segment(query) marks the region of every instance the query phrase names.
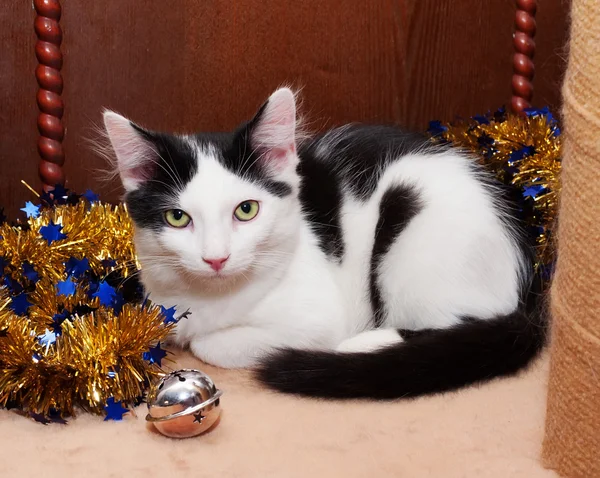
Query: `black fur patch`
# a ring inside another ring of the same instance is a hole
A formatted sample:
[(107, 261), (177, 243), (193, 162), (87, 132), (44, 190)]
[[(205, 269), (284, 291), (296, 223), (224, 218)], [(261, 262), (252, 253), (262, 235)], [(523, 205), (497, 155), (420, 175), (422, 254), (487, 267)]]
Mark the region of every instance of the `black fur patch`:
[(316, 161), (310, 156), (304, 155), (298, 167), (298, 173), (301, 178), (301, 187), (299, 196), (305, 216), (319, 240), (319, 246), (325, 253), (337, 259), (342, 259), (344, 252), (343, 232), (340, 221), (340, 212), (343, 200), (339, 182), (334, 172), (322, 162)]
[(370, 295), (375, 327), (381, 326), (385, 318), (385, 309), (378, 286), (378, 270), (381, 262), (395, 240), (407, 226), (411, 219), (419, 213), (422, 207), (421, 201), (418, 193), (414, 187), (406, 185), (396, 185), (387, 190), (380, 201), (379, 216), (376, 228), (373, 248), (371, 258), (370, 281)]
[(197, 163), (192, 150), (188, 144), (173, 136), (155, 133), (151, 133), (133, 125), (144, 138), (151, 143), (158, 154), (153, 170), (152, 178), (133, 191), (126, 195), (126, 204), (134, 222), (140, 227), (159, 230), (165, 226), (163, 214), (165, 209), (177, 207), (177, 200), (178, 192), (190, 181), (197, 171)]
[(407, 337), (405, 342), (370, 353), (343, 353), (289, 349), (280, 350), (264, 359), (257, 372), (257, 377), (268, 386), (279, 391), (293, 394), (334, 399), (365, 398), (385, 400), (412, 397), (449, 391), (497, 377), (515, 374), (533, 360), (544, 345), (546, 334), (545, 324), (540, 316), (530, 316), (518, 312), (490, 320), (465, 319), (462, 323), (451, 328), (424, 331)]
[(291, 194), (292, 190), (291, 186), (284, 182), (273, 179), (264, 166), (259, 160), (260, 152), (253, 147), (250, 142), (250, 130), (252, 123), (242, 126), (236, 133), (220, 134), (218, 133), (197, 135), (196, 137), (199, 143), (209, 143), (218, 147), (218, 159), (225, 168), (234, 174), (238, 176), (257, 183), (265, 190), (278, 197), (284, 197)]
[(301, 149), (302, 154), (306, 154), (315, 157), (324, 162), (330, 167), (343, 184), (343, 188), (348, 190), (357, 198), (361, 200), (367, 200), (375, 190), (379, 179), (390, 160), (394, 161), (402, 156), (431, 145), (424, 135), (405, 131), (393, 126), (367, 125), (352, 124), (335, 129), (316, 138)]
[(206, 133), (198, 134), (194, 137), (200, 145), (210, 145), (216, 148), (220, 163), (228, 170), (238, 176), (254, 182), (272, 194), (278, 197), (284, 197), (292, 193), (292, 188), (289, 184), (274, 179), (260, 159), (261, 154), (260, 145), (253, 144), (252, 137), (253, 130), (260, 122), (267, 103), (264, 103), (253, 119), (241, 126), (234, 133)]

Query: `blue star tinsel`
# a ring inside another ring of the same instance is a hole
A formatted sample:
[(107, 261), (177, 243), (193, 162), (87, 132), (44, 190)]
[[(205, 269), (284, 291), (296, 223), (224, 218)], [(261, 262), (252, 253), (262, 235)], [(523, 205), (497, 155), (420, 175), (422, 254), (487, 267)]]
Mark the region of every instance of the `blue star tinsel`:
[(68, 297), (74, 294), (76, 290), (76, 284), (70, 278), (66, 280), (58, 282), (56, 285), (57, 295), (60, 295)]
[(143, 353), (143, 359), (148, 361), (153, 364), (155, 363), (161, 366), (162, 359), (166, 357), (167, 353), (164, 349), (161, 349), (160, 342), (154, 347), (150, 347), (149, 351)]
[(40, 233), (45, 240), (50, 244), (55, 241), (61, 240), (66, 238), (67, 236), (61, 232), (62, 230), (62, 225), (56, 224), (51, 220), (48, 225), (40, 227)]
[(533, 185), (528, 187), (524, 188), (523, 195), (523, 197), (535, 199), (539, 193), (543, 191), (546, 188), (542, 185)]
[(29, 201), (27, 201), (25, 207), (20, 209), (20, 210), (25, 212), (28, 219), (29, 218), (36, 218), (39, 216), (40, 212), (39, 213), (40, 207), (35, 205)]
[(21, 293), (23, 291), (23, 287), (18, 281), (14, 280), (11, 276), (7, 275), (5, 276), (4, 277), (4, 283), (7, 288), (13, 295), (17, 295)]
[(105, 421), (110, 420), (120, 421), (125, 413), (129, 412), (129, 410), (123, 406), (122, 401), (115, 401), (114, 397), (107, 398), (107, 403), (104, 409), (106, 413)]
[(78, 278), (82, 277), (90, 268), (90, 264), (88, 258), (84, 257), (84, 258), (80, 260), (72, 257), (65, 263), (65, 269), (68, 275)]
[(46, 329), (44, 334), (43, 334), (39, 336), (38, 337), (39, 342), (44, 346), (49, 346), (55, 343), (56, 341), (57, 334), (54, 332), (50, 330)]
[(28, 309), (33, 305), (29, 301), (27, 295), (24, 291), (18, 295), (12, 297), (10, 307), (17, 315), (23, 315), (27, 314)]
[(175, 317), (176, 310), (175, 307), (166, 308), (162, 306), (161, 307), (161, 311), (164, 316), (165, 316), (164, 323), (167, 324), (171, 323), (175, 323), (178, 321)]
[(92, 295), (92, 297), (99, 298), (101, 305), (109, 307), (113, 305), (113, 301), (114, 301), (117, 295), (115, 289), (111, 285), (104, 281), (101, 281), (98, 286), (98, 288)]
[(87, 199), (90, 203), (99, 201), (99, 196), (95, 193), (89, 189), (88, 188), (82, 196)]
[(23, 275), (30, 281), (34, 283), (36, 283), (39, 279), (39, 275), (34, 268), (33, 265), (28, 262), (24, 262), (22, 268), (23, 266)]

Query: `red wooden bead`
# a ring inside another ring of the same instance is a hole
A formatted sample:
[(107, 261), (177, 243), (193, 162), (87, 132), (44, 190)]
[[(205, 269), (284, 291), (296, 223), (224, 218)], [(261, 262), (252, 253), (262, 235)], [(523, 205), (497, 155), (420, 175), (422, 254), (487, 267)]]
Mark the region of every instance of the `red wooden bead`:
[(517, 8), (525, 11), (532, 15), (535, 15), (537, 8), (537, 0), (516, 0), (516, 2)]
[(522, 76), (518, 75), (513, 75), (512, 80), (512, 89), (515, 96), (519, 96), (529, 101), (530, 101), (533, 95), (533, 86), (531, 82), (526, 78)]
[(38, 65), (36, 69), (36, 77), (39, 85), (43, 88), (49, 90), (58, 94), (62, 93), (63, 86), (63, 82), (62, 77), (59, 70), (49, 67), (42, 65)]
[(48, 138), (58, 141), (62, 141), (64, 137), (64, 128), (60, 119), (60, 118), (43, 113), (38, 115), (38, 129), (41, 135)]
[(57, 165), (63, 165), (65, 157), (62, 145), (59, 141), (41, 136), (40, 136), (38, 140), (38, 151), (40, 155), (45, 161), (53, 163)]
[(45, 41), (59, 45), (62, 41), (62, 31), (57, 21), (53, 19), (41, 16), (37, 16), (34, 22), (34, 28), (37, 35), (40, 40)]
[(515, 72), (527, 78), (532, 79), (535, 72), (535, 68), (532, 60), (527, 56), (520, 53), (516, 53), (513, 58), (513, 67)]
[(515, 18), (515, 23), (518, 30), (524, 32), (528, 34), (532, 37), (535, 36), (536, 30), (536, 22), (534, 17), (528, 13), (524, 11), (517, 11)]
[(38, 62), (44, 65), (49, 66), (58, 70), (62, 69), (62, 62), (63, 58), (59, 46), (45, 41), (37, 41), (35, 47), (36, 55)]
[(511, 107), (513, 112), (519, 114), (524, 114), (523, 111), (525, 109), (531, 107), (531, 105), (528, 101), (523, 98), (517, 96), (513, 96), (512, 99), (511, 103)]
[(64, 184), (65, 178), (64, 173), (62, 169), (59, 165), (43, 160), (41, 160), (38, 167), (39, 175), (44, 185), (45, 192), (54, 188), (56, 184)]
[(513, 44), (516, 51), (533, 58), (535, 51), (535, 41), (530, 36), (523, 32), (516, 32), (513, 37)]
[(41, 112), (60, 118), (62, 118), (63, 114), (63, 101), (59, 95), (51, 91), (43, 89), (39, 89), (37, 93), (37, 103), (39, 108)]
[(61, 6), (59, 0), (34, 0), (34, 7), (38, 15), (44, 16), (52, 18), (56, 20), (60, 20), (61, 14)]

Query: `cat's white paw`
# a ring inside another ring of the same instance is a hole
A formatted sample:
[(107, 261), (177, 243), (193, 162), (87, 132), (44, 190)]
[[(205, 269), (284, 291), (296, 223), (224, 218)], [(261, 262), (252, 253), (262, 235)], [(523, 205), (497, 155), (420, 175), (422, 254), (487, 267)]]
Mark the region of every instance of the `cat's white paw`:
[(399, 334), (395, 329), (376, 329), (361, 333), (351, 338), (344, 341), (335, 349), (340, 352), (344, 352), (348, 353), (353, 352), (371, 352), (394, 344), (401, 343), (403, 340)]

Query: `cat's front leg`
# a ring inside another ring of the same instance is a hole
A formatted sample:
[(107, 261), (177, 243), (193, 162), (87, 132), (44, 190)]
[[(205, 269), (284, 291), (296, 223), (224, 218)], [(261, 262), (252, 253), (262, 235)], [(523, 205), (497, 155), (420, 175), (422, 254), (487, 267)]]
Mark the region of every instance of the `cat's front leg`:
[(248, 368), (255, 365), (260, 357), (279, 346), (283, 346), (285, 341), (284, 336), (280, 336), (277, 331), (248, 326), (240, 326), (217, 331), (195, 339), (190, 342), (190, 348), (194, 355), (206, 363), (225, 368)]

